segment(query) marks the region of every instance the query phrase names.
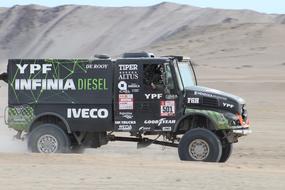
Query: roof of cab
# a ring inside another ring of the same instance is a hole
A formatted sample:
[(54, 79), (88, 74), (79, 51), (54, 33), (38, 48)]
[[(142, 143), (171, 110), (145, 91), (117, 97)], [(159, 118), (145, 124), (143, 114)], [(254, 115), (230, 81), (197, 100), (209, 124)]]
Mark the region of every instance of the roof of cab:
[(157, 57), (153, 58), (147, 57), (143, 57), (139, 58), (120, 58), (116, 60), (115, 61), (120, 64), (122, 63), (131, 64), (137, 63), (138, 64), (162, 64), (166, 62), (169, 62), (170, 60), (169, 58), (163, 57)]

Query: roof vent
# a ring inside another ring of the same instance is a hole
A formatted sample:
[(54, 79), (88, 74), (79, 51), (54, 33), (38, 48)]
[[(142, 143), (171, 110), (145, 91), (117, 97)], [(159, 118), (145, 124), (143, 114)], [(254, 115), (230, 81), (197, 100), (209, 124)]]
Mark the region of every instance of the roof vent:
[(141, 57), (148, 58), (153, 58), (155, 57), (153, 53), (143, 52), (127, 52), (129, 53), (125, 53), (121, 56), (124, 58), (143, 58)]
[(110, 56), (103, 54), (95, 54), (94, 57), (98, 59), (110, 59)]

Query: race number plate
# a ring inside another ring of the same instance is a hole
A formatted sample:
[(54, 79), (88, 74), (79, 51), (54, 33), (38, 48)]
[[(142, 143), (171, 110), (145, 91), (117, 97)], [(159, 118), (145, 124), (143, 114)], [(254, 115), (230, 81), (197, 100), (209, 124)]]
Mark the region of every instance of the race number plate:
[(175, 114), (175, 101), (161, 101), (160, 104), (160, 108), (161, 112), (160, 110), (161, 114), (159, 114), (163, 117), (168, 116), (174, 116)]

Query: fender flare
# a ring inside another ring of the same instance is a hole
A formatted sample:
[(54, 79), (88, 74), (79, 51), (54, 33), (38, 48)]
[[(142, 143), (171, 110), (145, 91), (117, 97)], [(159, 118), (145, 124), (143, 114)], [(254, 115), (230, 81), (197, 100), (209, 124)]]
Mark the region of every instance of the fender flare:
[(211, 118), (206, 114), (202, 113), (191, 113), (187, 114), (180, 118), (176, 123), (174, 127), (174, 128), (173, 132), (177, 132), (179, 126), (182, 121), (188, 117), (193, 116), (201, 116), (206, 118), (210, 120), (211, 122), (212, 123), (213, 123), (215, 129), (217, 129), (217, 123)]
[(28, 131), (29, 133), (32, 125), (33, 127), (33, 124), (41, 117), (50, 115), (48, 116), (54, 116), (58, 118), (63, 122), (65, 126), (67, 131), (69, 134), (72, 133), (71, 129), (68, 123), (64, 117), (63, 117), (59, 114), (52, 112), (45, 112), (43, 113), (42, 113), (36, 116), (31, 123), (28, 129)]

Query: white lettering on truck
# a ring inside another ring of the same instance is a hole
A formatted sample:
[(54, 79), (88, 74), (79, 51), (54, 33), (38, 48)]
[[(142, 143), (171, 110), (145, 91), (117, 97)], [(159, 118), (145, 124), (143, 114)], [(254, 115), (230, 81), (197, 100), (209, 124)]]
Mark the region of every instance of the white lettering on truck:
[(77, 108), (79, 109), (73, 108), (68, 108), (67, 111), (67, 118), (93, 118), (98, 119), (96, 118), (103, 119), (104, 119), (108, 117), (109, 113), (107, 109), (103, 108), (98, 109), (96, 108), (88, 109), (90, 108)]
[(73, 79), (68, 79), (65, 81), (62, 79), (16, 79), (15, 82), (15, 90), (35, 90), (39, 89), (44, 90), (76, 90), (76, 88)]
[(120, 64), (119, 66), (118, 64), (120, 71), (124, 71), (128, 70), (133, 71), (134, 70), (138, 70), (138, 65), (134, 64), (124, 64), (126, 65)]
[(176, 122), (176, 120), (166, 120), (166, 118), (162, 118), (158, 120), (146, 120), (145, 119), (144, 124), (154, 124), (158, 126), (160, 126), (162, 124), (175, 124)]
[(161, 99), (162, 98), (162, 94), (145, 94), (146, 99)]
[[(45, 74), (48, 72), (46, 71), (50, 71), (52, 66), (52, 64), (45, 64), (39, 65), (41, 64), (29, 64), (30, 66), (30, 74), (34, 74), (36, 71), (40, 71), (42, 68), (42, 73)], [(24, 74), (25, 72), (26, 67), (27, 69), (28, 64), (20, 65), (22, 64), (16, 64), (16, 65), (20, 71), (20, 74)]]

